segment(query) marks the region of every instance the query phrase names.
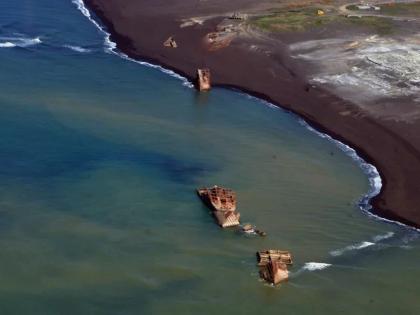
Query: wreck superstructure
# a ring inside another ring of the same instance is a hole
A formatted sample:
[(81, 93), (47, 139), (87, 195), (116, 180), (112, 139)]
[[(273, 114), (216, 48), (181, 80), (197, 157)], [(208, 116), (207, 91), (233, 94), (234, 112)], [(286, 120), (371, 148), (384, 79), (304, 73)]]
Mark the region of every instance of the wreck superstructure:
[(201, 188), (196, 191), (200, 197), (212, 210), (213, 214), (217, 221), (220, 226), (224, 228), (239, 225), (240, 213), (236, 211), (236, 195), (233, 190), (217, 186), (213, 186), (212, 188)]
[(208, 69), (198, 69), (197, 72), (197, 77), (198, 75), (197, 82), (197, 83), (199, 91), (209, 91), (211, 88), (211, 81), (210, 70)]
[(287, 251), (275, 250), (266, 250), (258, 252), (257, 253), (258, 264), (260, 277), (270, 283), (276, 285), (287, 280), (289, 278), (289, 274), (287, 266), (293, 264), (291, 253)]

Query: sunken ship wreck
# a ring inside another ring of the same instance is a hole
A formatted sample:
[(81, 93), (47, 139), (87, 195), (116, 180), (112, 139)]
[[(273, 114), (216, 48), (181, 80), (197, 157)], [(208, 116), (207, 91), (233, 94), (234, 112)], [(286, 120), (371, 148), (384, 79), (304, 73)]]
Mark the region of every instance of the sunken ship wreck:
[(224, 228), (228, 227), (237, 226), (240, 224), (240, 213), (236, 211), (236, 193), (231, 189), (215, 186), (211, 188), (201, 188), (196, 190), (199, 196), (203, 201), (212, 211), (215, 218), (220, 226)]

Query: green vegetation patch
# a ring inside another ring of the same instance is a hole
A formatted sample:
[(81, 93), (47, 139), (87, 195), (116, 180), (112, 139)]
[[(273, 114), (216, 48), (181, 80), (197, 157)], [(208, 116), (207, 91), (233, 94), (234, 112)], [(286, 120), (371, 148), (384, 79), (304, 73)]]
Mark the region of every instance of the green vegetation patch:
[(359, 26), (367, 28), (379, 34), (383, 35), (392, 33), (393, 29), (393, 21), (389, 18), (371, 16), (359, 18), (357, 17), (347, 17), (339, 15), (335, 12), (327, 12), (323, 15), (317, 15), (318, 9), (313, 7), (309, 8), (306, 8), (290, 10), (278, 11), (268, 15), (258, 17), (251, 20), (251, 24), (262, 30), (270, 32), (286, 32), (303, 31), (322, 26), (326, 26), (332, 23), (353, 26)]
[(303, 31), (312, 27), (322, 26), (332, 22), (336, 19), (336, 17), (328, 14), (320, 16), (317, 13), (317, 9), (311, 8), (306, 8), (302, 9), (298, 9), (283, 11), (276, 12), (270, 15), (262, 16), (255, 19), (250, 23), (263, 30), (272, 32), (277, 31)]

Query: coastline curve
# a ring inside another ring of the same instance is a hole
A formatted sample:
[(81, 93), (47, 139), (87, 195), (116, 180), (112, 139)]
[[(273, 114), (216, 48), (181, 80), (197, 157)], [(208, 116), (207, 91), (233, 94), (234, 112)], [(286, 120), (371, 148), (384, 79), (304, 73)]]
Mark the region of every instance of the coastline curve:
[[(217, 85), (216, 86), (237, 91), (266, 105), (276, 109), (281, 110), (294, 116), (303, 127), (323, 138), (333, 143), (356, 163), (368, 178), (370, 188), (368, 192), (359, 199), (358, 204), (359, 209), (369, 217), (374, 219), (396, 225), (414, 231), (420, 232), (420, 228), (415, 227), (396, 220), (392, 220), (374, 213), (371, 201), (374, 197), (378, 196), (383, 188), (383, 184), (384, 180), (381, 176), (379, 171), (374, 165), (369, 163), (353, 148), (341, 141), (326, 133), (319, 130), (304, 118), (297, 113), (267, 100), (262, 97), (257, 96), (259, 93), (253, 93), (233, 86)], [(99, 31), (104, 35), (105, 52), (113, 54), (128, 61), (136, 63), (140, 65), (156, 69), (181, 81), (183, 86), (190, 88), (194, 87), (193, 83), (187, 78), (186, 74), (176, 72), (176, 70), (169, 69), (165, 66), (135, 59), (130, 57), (122, 51), (118, 50), (117, 43), (112, 41), (112, 34), (107, 31), (107, 28), (95, 19), (85, 4), (84, 0), (71, 0), (76, 6), (79, 11), (94, 24)]]

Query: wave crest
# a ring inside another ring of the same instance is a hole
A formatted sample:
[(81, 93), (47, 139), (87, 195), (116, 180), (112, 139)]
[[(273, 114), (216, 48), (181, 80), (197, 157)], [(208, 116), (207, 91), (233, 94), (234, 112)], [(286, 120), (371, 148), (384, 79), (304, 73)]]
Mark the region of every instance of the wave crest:
[(333, 265), (329, 264), (329, 263), (309, 262), (307, 262), (302, 268), (303, 270), (312, 271), (322, 270), (327, 268)]
[(19, 47), (23, 48), (36, 45), (42, 43), (40, 37), (31, 38), (19, 37), (0, 37), (0, 48), (8, 48)]
[(374, 236), (373, 239), (373, 241), (378, 242), (383, 240), (388, 239), (394, 236), (395, 233), (393, 232), (387, 232), (387, 233)]
[(64, 45), (64, 47), (76, 52), (83, 53), (88, 53), (92, 50), (85, 48), (84, 48), (80, 46), (68, 45)]
[(341, 249), (331, 251), (330, 254), (332, 256), (340, 256), (346, 252), (355, 250), (359, 250), (365, 248), (375, 245), (375, 243), (366, 241), (363, 241), (363, 242), (356, 244), (347, 246)]
[(104, 27), (103, 27), (94, 19), (82, 0), (71, 0), (77, 7), (79, 11), (93, 23), (102, 34), (104, 34), (104, 38), (105, 48), (106, 52), (114, 54), (124, 59), (138, 64), (156, 69), (162, 72), (182, 81), (184, 86), (191, 88), (195, 87), (188, 79), (178, 74), (173, 71), (157, 65), (142, 61), (139, 61), (129, 57), (129, 56), (117, 50), (117, 44), (111, 41), (111, 34), (106, 31)]

